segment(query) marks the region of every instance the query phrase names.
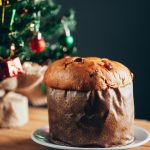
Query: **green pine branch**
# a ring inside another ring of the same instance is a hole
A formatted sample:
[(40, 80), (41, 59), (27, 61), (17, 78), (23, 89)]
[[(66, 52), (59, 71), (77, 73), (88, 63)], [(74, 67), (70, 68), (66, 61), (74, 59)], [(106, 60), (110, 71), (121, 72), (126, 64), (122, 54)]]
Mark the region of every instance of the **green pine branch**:
[[(16, 48), (14, 57), (15, 57), (19, 56), (22, 61), (33, 61), (39, 63), (47, 63), (48, 61), (52, 61), (65, 55), (72, 55), (76, 54), (76, 49), (74, 46), (68, 47), (61, 45), (59, 41), (60, 37), (64, 34), (64, 28), (62, 24), (61, 19), (63, 18), (64, 22), (68, 25), (69, 28), (72, 32), (75, 28), (76, 24), (75, 18), (75, 14), (74, 10), (70, 9), (65, 15), (60, 17), (59, 12), (60, 14), (61, 6), (57, 4), (54, 0), (23, 0), (18, 2), (17, 0), (12, 0), (9, 5), (5, 7), (5, 17), (4, 24), (2, 24), (2, 18), (1, 16), (0, 19), (0, 54), (1, 57), (6, 58), (9, 56), (10, 52), (10, 46), (13, 42), (15, 44)], [(34, 34), (31, 30), (30, 24), (34, 24), (37, 19), (34, 15), (41, 11), (40, 23), (41, 21), (40, 27), (40, 31), (47, 44), (46, 50), (42, 52), (37, 54), (38, 53), (33, 53), (29, 47), (29, 43), (34, 36)], [(11, 30), (10, 25), (10, 23), (13, 9), (17, 10), (16, 11), (14, 22), (14, 23)], [(4, 7), (0, 7), (0, 15), (2, 16), (3, 8)]]

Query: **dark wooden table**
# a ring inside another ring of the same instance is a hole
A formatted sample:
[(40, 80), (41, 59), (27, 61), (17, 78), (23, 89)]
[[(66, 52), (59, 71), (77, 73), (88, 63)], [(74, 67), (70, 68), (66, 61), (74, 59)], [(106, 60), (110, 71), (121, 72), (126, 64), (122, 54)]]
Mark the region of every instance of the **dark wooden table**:
[[(29, 111), (30, 119), (29, 117), (29, 122), (24, 126), (20, 128), (12, 129), (0, 129), (0, 150), (49, 150), (51, 149), (37, 144), (32, 141), (31, 139), (31, 135), (32, 131), (44, 125), (48, 124), (48, 118), (47, 109), (45, 108), (30, 108)], [(150, 132), (150, 121), (140, 120), (135, 120), (135, 124), (146, 129)], [(148, 143), (140, 147), (131, 150), (150, 150), (150, 142), (148, 142)]]

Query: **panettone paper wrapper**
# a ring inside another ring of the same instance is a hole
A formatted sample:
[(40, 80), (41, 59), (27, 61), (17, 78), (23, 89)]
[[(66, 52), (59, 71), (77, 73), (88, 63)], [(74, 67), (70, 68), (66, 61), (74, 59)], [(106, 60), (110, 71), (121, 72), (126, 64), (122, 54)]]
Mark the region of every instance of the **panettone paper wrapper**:
[(133, 91), (133, 87), (132, 83), (123, 87), (115, 88), (116, 89), (110, 88), (100, 91), (92, 90), (94, 91), (78, 91), (62, 90), (58, 89), (48, 88), (48, 104), (49, 118), (50, 132), (52, 135), (50, 140), (56, 141), (60, 141), (73, 146), (96, 145), (103, 147), (110, 147), (116, 145), (125, 145), (131, 143), (134, 139), (133, 127), (134, 125), (134, 110)]

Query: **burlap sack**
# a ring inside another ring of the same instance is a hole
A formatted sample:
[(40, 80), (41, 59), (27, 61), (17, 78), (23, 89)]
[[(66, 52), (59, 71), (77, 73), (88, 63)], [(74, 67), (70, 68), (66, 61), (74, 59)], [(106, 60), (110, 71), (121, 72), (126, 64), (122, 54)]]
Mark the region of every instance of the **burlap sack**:
[(7, 78), (0, 82), (0, 89), (6, 90), (9, 91), (15, 91), (18, 85), (17, 77), (13, 77), (11, 78)]
[(9, 92), (2, 98), (0, 98), (0, 128), (9, 128), (20, 127), (27, 123), (28, 119), (28, 101), (27, 97), (24, 96), (14, 92)]
[(16, 90), (16, 92), (20, 93), (28, 97), (28, 98), (31, 103), (32, 104), (36, 106), (43, 105), (45, 105), (47, 103), (46, 98), (46, 93), (42, 91), (41, 86), (41, 85), (43, 81), (43, 77), (45, 72), (47, 68), (47, 66), (41, 66), (35, 63), (29, 62), (25, 62), (23, 65), (24, 74), (18, 76), (18, 86)]

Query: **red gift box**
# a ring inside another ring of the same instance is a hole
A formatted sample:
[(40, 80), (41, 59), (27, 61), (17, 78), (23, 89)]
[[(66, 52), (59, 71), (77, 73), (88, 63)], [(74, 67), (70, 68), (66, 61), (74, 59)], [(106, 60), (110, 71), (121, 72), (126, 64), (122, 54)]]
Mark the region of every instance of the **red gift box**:
[(18, 75), (23, 73), (23, 70), (19, 57), (12, 59), (5, 62), (0, 67), (0, 78), (3, 79), (8, 78), (6, 77), (11, 77), (18, 76)]
[(18, 76), (18, 75), (23, 73), (23, 71), (21, 63), (19, 57), (16, 58), (11, 60), (10, 60), (6, 62), (8, 67), (8, 72), (10, 77)]

